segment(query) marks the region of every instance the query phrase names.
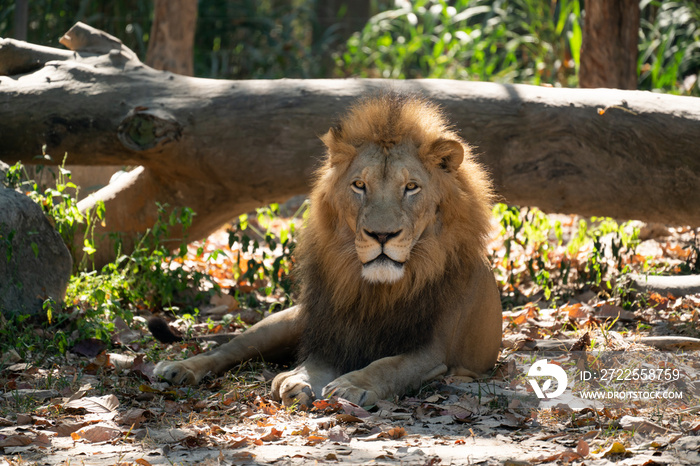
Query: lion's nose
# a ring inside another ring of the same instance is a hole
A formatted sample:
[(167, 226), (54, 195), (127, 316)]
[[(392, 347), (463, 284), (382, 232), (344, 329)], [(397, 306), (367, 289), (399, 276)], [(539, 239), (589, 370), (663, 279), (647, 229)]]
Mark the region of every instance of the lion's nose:
[(402, 230), (399, 230), (395, 232), (372, 232), (366, 229), (364, 229), (365, 234), (376, 240), (379, 244), (383, 246), (385, 244), (391, 239), (398, 236)]

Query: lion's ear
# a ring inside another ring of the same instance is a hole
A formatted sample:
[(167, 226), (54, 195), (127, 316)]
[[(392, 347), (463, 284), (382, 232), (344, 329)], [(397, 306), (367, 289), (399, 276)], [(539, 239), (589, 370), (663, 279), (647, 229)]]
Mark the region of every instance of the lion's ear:
[(439, 167), (449, 172), (457, 169), (461, 164), (464, 158), (464, 147), (459, 141), (448, 139), (440, 139), (432, 143), (429, 152), (431, 158)]
[(331, 165), (336, 165), (351, 160), (355, 153), (354, 147), (343, 140), (342, 134), (342, 130), (339, 125), (338, 127), (333, 127), (324, 135), (320, 139), (325, 144), (328, 149)]

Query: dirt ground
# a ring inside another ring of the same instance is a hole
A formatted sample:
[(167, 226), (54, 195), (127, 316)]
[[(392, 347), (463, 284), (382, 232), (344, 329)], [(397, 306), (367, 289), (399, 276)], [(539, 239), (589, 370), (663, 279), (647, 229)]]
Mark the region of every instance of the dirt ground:
[[(498, 371), (488, 380), (448, 377), (433, 381), (411, 396), (381, 402), (369, 410), (335, 399), (321, 401), (310, 411), (283, 408), (268, 398), (270, 372), (261, 365), (248, 366), (238, 373), (208, 380), (198, 388), (172, 387), (158, 381), (135, 384), (134, 375), (147, 375), (152, 366), (135, 358), (130, 361), (114, 353), (96, 375), (83, 374), (81, 391), (24, 389), (5, 393), (4, 402), (25, 409), (13, 419), (1, 419), (0, 442), (5, 454), (0, 465), (114, 465), (187, 465), (344, 463), (349, 464), (466, 464), (511, 465), (557, 464), (700, 465), (700, 412), (698, 372), (700, 356), (692, 352), (683, 356), (642, 348), (643, 352), (629, 349), (610, 353), (617, 363), (638, 367), (664, 364), (679, 371), (676, 383), (661, 381), (652, 383), (655, 389), (683, 391), (682, 400), (590, 400), (579, 396), (587, 383), (572, 380), (560, 397), (539, 400), (529, 386), (527, 372), (535, 359), (547, 358), (563, 367), (575, 369), (583, 360), (588, 370), (612, 364), (610, 360), (591, 352), (534, 353), (521, 350), (505, 355)], [(627, 389), (649, 390), (649, 381), (642, 386), (625, 385)]]

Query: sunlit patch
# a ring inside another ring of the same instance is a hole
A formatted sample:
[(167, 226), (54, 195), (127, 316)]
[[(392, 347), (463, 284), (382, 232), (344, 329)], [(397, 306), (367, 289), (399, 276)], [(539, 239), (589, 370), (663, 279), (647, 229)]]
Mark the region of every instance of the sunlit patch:
[(403, 264), (396, 262), (383, 254), (370, 262), (364, 265), (362, 271), (362, 277), (366, 280), (373, 283), (393, 283), (401, 279), (404, 274), (404, 268)]

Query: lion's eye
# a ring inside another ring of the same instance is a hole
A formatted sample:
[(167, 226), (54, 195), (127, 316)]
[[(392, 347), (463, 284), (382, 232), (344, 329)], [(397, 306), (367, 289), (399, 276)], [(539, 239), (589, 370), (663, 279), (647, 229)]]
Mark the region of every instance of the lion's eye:
[(352, 185), (353, 189), (358, 192), (364, 191), (366, 186), (364, 182), (361, 180), (357, 180), (352, 183)]
[(419, 186), (414, 182), (410, 182), (406, 184), (405, 189), (406, 193), (409, 194), (413, 194), (419, 191)]

